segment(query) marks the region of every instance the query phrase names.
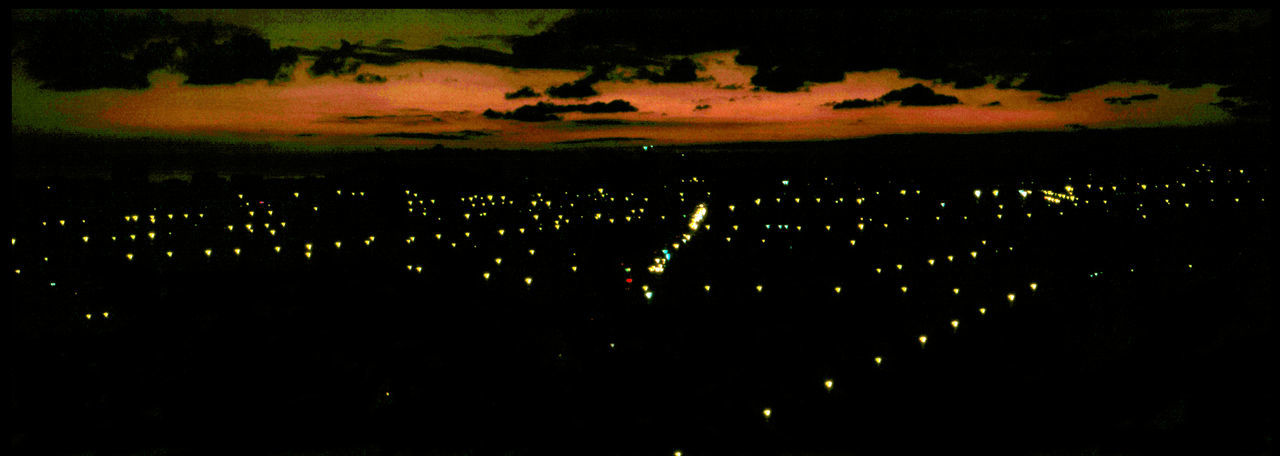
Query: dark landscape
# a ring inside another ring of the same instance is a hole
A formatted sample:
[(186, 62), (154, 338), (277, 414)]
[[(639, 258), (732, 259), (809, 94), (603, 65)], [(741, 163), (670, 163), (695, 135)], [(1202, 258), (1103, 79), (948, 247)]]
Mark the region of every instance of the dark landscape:
[[(990, 454), (1266, 454), (1274, 446), (1271, 262), (1269, 131), (1233, 129), (904, 137), (821, 143), (535, 153), (466, 151), (377, 152), (361, 157), (357, 173), (339, 172), (354, 156), (335, 156), (308, 175), (271, 178), (240, 169), (224, 177), (187, 163), (192, 178), (147, 181), (152, 170), (173, 174), (145, 152), (114, 150), (107, 178), (16, 174), (12, 185), (11, 299), (14, 448), (26, 452), (118, 454), (256, 453), (279, 454), (670, 454), (879, 454), (972, 452)], [(35, 159), (16, 148), (13, 160), (33, 172)], [(281, 153), (280, 170), (304, 162)], [(47, 144), (47, 139), (14, 138), (20, 144)]]

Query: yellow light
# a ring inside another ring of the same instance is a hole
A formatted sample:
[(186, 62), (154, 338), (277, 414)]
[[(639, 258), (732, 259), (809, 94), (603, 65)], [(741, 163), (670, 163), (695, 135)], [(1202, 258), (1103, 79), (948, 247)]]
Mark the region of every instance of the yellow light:
[(877, 355), (874, 359), (874, 361), (878, 367), (879, 366), (882, 364), (882, 357), (878, 356)]
[(980, 198), (982, 192), (978, 189), (975, 189), (973, 192), (975, 198)]
[(341, 241), (335, 241), (335, 247), (340, 249), (342, 244)]
[(985, 307), (980, 307), (979, 310), (980, 314), (985, 315), (985, 314), (987, 310)]
[(772, 411), (770, 408), (764, 408), (762, 412), (763, 416), (767, 419), (771, 417)]
[(918, 339), (920, 343), (923, 349), (928, 339), (926, 335), (920, 335)]
[(166, 251), (166, 255), (171, 258), (173, 256), (173, 252), (171, 251)]
[(130, 239), (132, 240), (136, 240), (136, 234), (130, 234)]
[(954, 256), (952, 255), (948, 255), (947, 258), (949, 262), (952, 262), (954, 260)]
[(89, 240), (89, 236), (83, 236), (82, 238), (83, 242), (87, 243)]
[(833, 380), (829, 379), (828, 379), (824, 381), (824, 386), (827, 391), (831, 391), (833, 388), (834, 384)]
[(422, 266), (416, 266), (415, 268), (415, 272), (419, 273), (419, 275), (422, 271)]
[(131, 261), (132, 260), (134, 255), (131, 253), (127, 253), (126, 256), (127, 260)]
[(204, 252), (208, 258), (210, 255), (211, 257), (212, 251), (211, 249), (205, 249)]
[(533, 256), (535, 254), (535, 250), (533, 249), (531, 249), (528, 251), (530, 256)]
[(312, 255), (312, 253), (311, 251), (307, 251), (305, 252), (304, 253), (305, 257), (309, 259)]
[(241, 250), (240, 248), (234, 248), (234, 250), (233, 250), (235, 254), (236, 255), (238, 256), (240, 254)]
[(959, 321), (957, 320), (952, 320), (950, 323), (953, 328), (954, 329), (958, 329)]
[(89, 313), (85, 314), (85, 318), (87, 319), (91, 319), (92, 318), (92, 314), (87, 314)]
[(275, 246), (273, 247), (275, 252), (278, 253), (281, 251), (281, 247), (279, 246)]
[(103, 312), (103, 314), (102, 314), (104, 318), (109, 318), (109, 312)]
[(852, 240), (852, 238), (849, 242), (850, 246), (856, 246), (856, 240)]
[(484, 272), (482, 275), (485, 280), (489, 280), (491, 275), (489, 272)]
[(1030, 288), (1033, 292), (1036, 291), (1036, 290), (1038, 286), (1036, 282), (1031, 282), (1029, 285)]
[(899, 288), (903, 294), (907, 294), (906, 293), (909, 287), (903, 286)]
[(575, 264), (574, 266), (571, 266), (571, 270), (572, 272), (576, 272), (578, 268)]
[(976, 251), (971, 251), (970, 253), (971, 257), (976, 259), (976, 257), (978, 252)]
[(840, 294), (842, 290), (842, 287), (838, 286), (834, 287), (835, 294)]
[(902, 264), (897, 264), (895, 265), (897, 270), (902, 270), (903, 266)]
[(757, 285), (756, 287), (757, 293), (762, 292), (763, 285)]
[(533, 279), (530, 277), (526, 277), (524, 280), (526, 284), (527, 285), (531, 285), (531, 283)]
[(935, 264), (935, 260), (933, 258), (929, 258), (927, 261), (930, 266), (932, 266)]
[(953, 288), (953, 295), (958, 295), (958, 294), (960, 290), (959, 288)]
[(1015, 298), (1016, 297), (1014, 293), (1009, 293), (1008, 295), (1007, 293), (1007, 298), (1008, 302), (1012, 304), (1014, 302)]
[(704, 290), (707, 292), (709, 292), (711, 288), (712, 287), (708, 284), (706, 285), (704, 285)]
[(308, 251), (312, 250), (312, 244), (310, 243), (308, 243), (304, 245), (305, 249)]

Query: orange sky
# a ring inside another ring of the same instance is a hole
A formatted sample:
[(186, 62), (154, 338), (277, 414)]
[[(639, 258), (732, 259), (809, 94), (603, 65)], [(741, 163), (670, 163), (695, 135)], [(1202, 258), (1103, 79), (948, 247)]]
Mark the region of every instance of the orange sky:
[[(956, 133), (1066, 129), (1069, 123), (1095, 128), (1202, 125), (1229, 121), (1229, 113), (1211, 105), (1220, 86), (1178, 89), (1139, 83), (1114, 83), (1071, 94), (1067, 102), (1039, 102), (1040, 92), (984, 87), (960, 90), (923, 80), (899, 78), (896, 70), (847, 73), (844, 82), (810, 85), (807, 91), (780, 93), (750, 90), (754, 67), (734, 64), (734, 51), (697, 54), (699, 82), (671, 84), (609, 80), (594, 84), (599, 95), (586, 99), (504, 98), (504, 94), (527, 85), (538, 91), (583, 77), (584, 71), (518, 69), (471, 63), (414, 62), (390, 66), (363, 65), (361, 72), (386, 76), (387, 83), (357, 84), (352, 76), (310, 76), (306, 58), (294, 69), (292, 81), (280, 83), (252, 80), (230, 85), (186, 86), (181, 75), (158, 71), (151, 74), (152, 87), (143, 90), (99, 89), (77, 92), (55, 92), (41, 89), (17, 70), (12, 80), (13, 125), (44, 130), (258, 142), (288, 147), (429, 147), (439, 143), (452, 147), (493, 148), (557, 147), (556, 142), (608, 138), (646, 138), (637, 144), (679, 144), (742, 141), (777, 141), (851, 138), (882, 134), (923, 132)], [(543, 100), (560, 105), (615, 100), (628, 100), (639, 112), (612, 114), (567, 113), (561, 122), (525, 122), (485, 118), (479, 114), (488, 109), (507, 111)], [(958, 97), (962, 104), (936, 107), (903, 107), (893, 104), (874, 108), (834, 110), (829, 103), (855, 98), (872, 99), (919, 82), (937, 92)], [(488, 134), (464, 140), (435, 140), (371, 137), (379, 133), (446, 133), (470, 130)], [(1105, 98), (1154, 93), (1159, 98), (1123, 105), (1104, 103)], [(629, 122), (625, 125), (585, 126), (571, 121), (583, 119), (613, 119)], [(348, 116), (384, 116), (378, 119), (346, 120)], [(735, 90), (716, 88), (734, 85), (744, 88)], [(997, 100), (1000, 106), (983, 106)]]

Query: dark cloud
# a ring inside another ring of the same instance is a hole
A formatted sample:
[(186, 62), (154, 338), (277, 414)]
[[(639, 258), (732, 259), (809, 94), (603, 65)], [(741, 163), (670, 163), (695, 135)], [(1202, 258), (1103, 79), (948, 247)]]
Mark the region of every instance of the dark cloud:
[(1038, 102), (1039, 101), (1047, 103), (1053, 103), (1066, 101), (1069, 98), (1065, 96), (1059, 96), (1047, 95), (1037, 98)]
[(984, 104), (984, 106), (1000, 106), (1001, 104), (1001, 102), (997, 100), (998, 101), (993, 101), (989, 103)]
[(898, 69), (904, 77), (915, 77), (967, 88), (989, 84), (1062, 96), (1113, 81), (1146, 81), (1192, 87), (1205, 83), (1231, 84), (1270, 81), (1271, 39), (1270, 10), (1165, 10), (1143, 9), (1107, 10), (977, 10), (736, 10), (630, 10), (583, 11), (561, 19), (538, 35), (513, 38), (512, 45), (515, 60), (539, 61), (555, 67), (579, 68), (609, 59), (636, 68), (667, 56), (736, 48), (736, 63), (757, 67), (751, 81), (757, 88), (777, 92), (800, 91), (809, 84), (840, 81), (846, 72)]
[(634, 112), (638, 109), (625, 100), (614, 100), (608, 103), (598, 102), (587, 104), (559, 105), (543, 102), (532, 105), (522, 106), (513, 111), (505, 112), (500, 112), (490, 109), (485, 111), (483, 115), (488, 118), (514, 120), (528, 122), (540, 122), (562, 120), (557, 114), (572, 112), (580, 112), (588, 114)]
[(1075, 131), (1082, 131), (1090, 129), (1085, 125), (1077, 123), (1074, 123), (1065, 125), (1068, 130)]
[(880, 97), (878, 101), (887, 102), (900, 102), (900, 106), (939, 106), (959, 104), (958, 98), (948, 95), (935, 93), (933, 90), (921, 84), (918, 83), (913, 86), (901, 89), (893, 90)]
[(593, 87), (596, 83), (607, 80), (620, 80), (628, 82), (635, 79), (646, 80), (657, 83), (681, 83), (698, 81), (697, 73), (698, 65), (691, 59), (686, 57), (673, 61), (664, 67), (660, 65), (652, 65), (662, 67), (656, 70), (646, 66), (640, 66), (633, 76), (622, 76), (613, 74), (621, 65), (607, 62), (589, 65), (590, 70), (587, 75), (578, 80), (548, 88), (544, 93), (554, 98), (586, 98), (600, 94)]
[(352, 115), (320, 120), (320, 122), (329, 123), (368, 124), (410, 126), (446, 122), (445, 120), (437, 116), (429, 114), (390, 114), (388, 115)]
[(340, 49), (322, 48), (322, 52), (318, 55), (316, 60), (308, 70), (313, 76), (330, 75), (336, 76), (346, 74), (354, 74), (362, 64), (361, 60), (354, 57), (356, 46), (342, 39)]
[(1250, 118), (1269, 118), (1271, 115), (1271, 104), (1267, 101), (1259, 101), (1251, 99), (1248, 101), (1236, 101), (1233, 99), (1224, 99), (1215, 102), (1211, 102), (1210, 105), (1218, 107), (1237, 117)]
[(643, 79), (658, 83), (675, 83), (692, 82), (698, 80), (697, 74), (698, 66), (692, 59), (685, 57), (671, 63), (668, 67), (661, 71), (654, 71), (647, 68), (641, 68), (636, 77), (638, 79)]
[(1217, 91), (1216, 95), (1220, 97), (1242, 97), (1256, 95), (1257, 89), (1253, 87), (1237, 85), (1233, 86), (1223, 87)]
[(708, 109), (712, 108), (711, 107), (711, 105), (707, 104), (698, 104), (700, 105), (696, 105), (693, 109), (695, 111), (700, 111)]
[(466, 140), (489, 136), (494, 134), (488, 131), (470, 130), (462, 130), (461, 131), (434, 133), (408, 132), (401, 132), (381, 133), (372, 135), (373, 137), (388, 138), (400, 138), (430, 140)]
[(301, 133), (294, 135), (297, 137), (314, 137), (319, 135), (315, 133), (314, 133)]
[(556, 86), (550, 87), (544, 92), (549, 96), (555, 98), (585, 98), (598, 95), (598, 92), (594, 89), (593, 85), (608, 78), (608, 74), (616, 67), (610, 64), (602, 64), (593, 66), (586, 76), (578, 80)]
[(878, 100), (854, 99), (846, 100), (836, 103), (829, 103), (835, 110), (847, 109), (854, 109), (876, 107), (883, 106), (885, 102)]
[(1155, 94), (1148, 93), (1146, 94), (1140, 94), (1127, 97), (1108, 97), (1103, 101), (1109, 104), (1113, 104), (1128, 105), (1135, 101), (1142, 101), (1155, 100), (1158, 96)]
[(715, 87), (718, 89), (725, 90), (739, 90), (743, 89), (743, 85), (738, 84), (719, 85), (719, 84)]
[(321, 47), (317, 49), (293, 48), (296, 53), (316, 59), (311, 71), (314, 76), (330, 74), (348, 74), (354, 72), (363, 64), (387, 66), (416, 61), (451, 61), (477, 63), (518, 68), (541, 68), (586, 69), (586, 65), (566, 67), (533, 58), (525, 59), (515, 55), (485, 48), (468, 46), (458, 47), (440, 45), (431, 48), (409, 49), (398, 47), (394, 41), (383, 40), (373, 46), (366, 46), (361, 41), (353, 44), (342, 39), (338, 48)]
[(875, 100), (860, 99), (849, 99), (839, 102), (832, 102), (823, 104), (837, 110), (848, 109), (857, 109), (881, 107), (891, 102), (899, 102), (900, 106), (940, 106), (961, 104), (957, 97), (936, 93), (931, 89), (921, 84), (916, 84), (907, 88), (891, 90)]
[(530, 87), (526, 86), (514, 92), (504, 94), (505, 99), (533, 98), (536, 98), (542, 96)]
[(297, 50), (292, 48), (272, 49), (270, 42), (251, 29), (212, 21), (198, 22), (181, 22), (164, 12), (126, 13), (89, 10), (65, 10), (61, 11), (28, 11), (13, 15), (11, 56), (29, 76), (41, 83), (42, 88), (65, 91), (111, 88), (142, 89), (150, 86), (148, 75), (155, 70), (170, 70), (186, 75), (185, 83), (196, 85), (229, 84), (249, 79), (284, 80), (298, 59)]
[(358, 83), (385, 83), (387, 80), (387, 78), (383, 76), (371, 73), (361, 73), (356, 76), (355, 81)]

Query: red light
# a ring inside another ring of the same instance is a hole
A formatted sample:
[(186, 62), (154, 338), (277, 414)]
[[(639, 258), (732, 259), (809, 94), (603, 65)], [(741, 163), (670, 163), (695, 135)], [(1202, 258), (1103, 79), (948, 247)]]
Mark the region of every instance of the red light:
[(626, 283), (632, 283), (632, 279), (631, 278), (627, 278), (625, 279)]

